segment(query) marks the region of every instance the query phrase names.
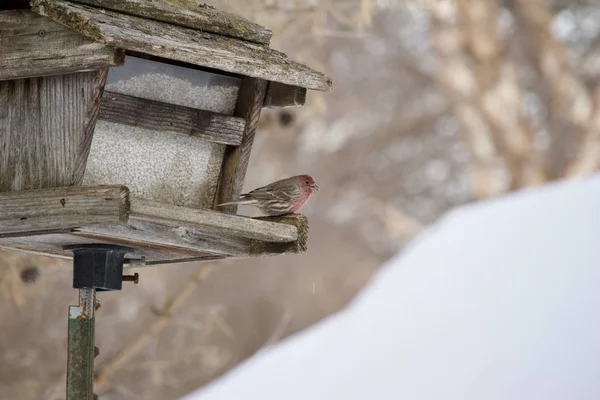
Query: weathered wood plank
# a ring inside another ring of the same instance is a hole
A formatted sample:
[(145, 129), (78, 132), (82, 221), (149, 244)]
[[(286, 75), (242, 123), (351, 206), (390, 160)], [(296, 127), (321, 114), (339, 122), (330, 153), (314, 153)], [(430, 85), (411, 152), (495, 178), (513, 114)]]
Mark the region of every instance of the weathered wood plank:
[(52, 76), (5, 81), (0, 81), (0, 150), (0, 191), (15, 191), (67, 186), (80, 184), (83, 178), (99, 105), (100, 94), (106, 79), (106, 70), (102, 70), (58, 76)]
[(94, 41), (58, 23), (29, 11), (0, 11), (0, 76), (0, 80), (18, 79), (51, 75), (58, 75), (83, 71), (102, 69), (111, 66), (124, 65), (124, 53), (113, 48)]
[(250, 252), (250, 255), (272, 256), (277, 255), (302, 253), (308, 250), (308, 235), (309, 225), (307, 217), (301, 214), (291, 214), (291, 215), (268, 217), (262, 217), (254, 218), (255, 220), (272, 222), (294, 226), (297, 232), (297, 240), (289, 243), (268, 243), (255, 241)]
[(264, 44), (269, 44), (272, 34), (271, 30), (241, 17), (215, 8), (209, 5), (201, 4), (188, 0), (177, 0), (177, 2), (166, 0), (74, 0), (75, 2), (120, 12), (131, 15), (169, 23), (208, 32)]
[[(32, 245), (30, 241), (24, 242), (25, 237), (19, 237), (17, 238), (12, 238), (6, 239), (0, 238), (0, 249), (4, 250), (17, 251), (37, 256), (44, 256), (68, 260), (73, 259), (73, 253), (69, 254), (65, 250), (56, 251)], [(52, 235), (45, 235), (35, 237), (48, 237)], [(13, 239), (17, 242), (19, 243), (13, 243)]]
[(233, 240), (227, 237), (221, 239), (208, 235), (200, 229), (196, 229), (188, 225), (195, 225), (181, 223), (177, 226), (165, 226), (157, 223), (146, 221), (131, 221), (128, 226), (103, 225), (78, 228), (76, 233), (80, 235), (98, 240), (116, 240), (134, 247), (142, 245), (150, 247), (170, 248), (175, 252), (179, 252), (186, 256), (193, 254), (206, 254), (220, 256), (227, 256), (231, 254), (242, 254), (247, 253), (243, 240)]
[(220, 256), (212, 255), (214, 256), (209, 256), (186, 258), (175, 258), (171, 259), (165, 258), (166, 259), (146, 261), (145, 266), (154, 266), (159, 265), (180, 263), (197, 262), (212, 262), (220, 260), (227, 258), (226, 256)]
[(108, 68), (98, 71), (91, 95), (91, 100), (89, 108), (84, 121), (84, 127), (82, 135), (80, 138), (79, 149), (75, 157), (73, 176), (71, 184), (78, 186), (82, 185), (92, 144), (95, 128), (101, 104), (103, 89), (107, 81), (108, 73)]
[(267, 46), (209, 33), (197, 31), (160, 22), (99, 9), (66, 1), (50, 0), (32, 0), (34, 11), (51, 18), (94, 40), (116, 47), (164, 58), (171, 59), (233, 73), (307, 88), (326, 91), (332, 89), (332, 83), (330, 78), (301, 64), (291, 61), (282, 53), (272, 49)]
[[(301, 216), (280, 217), (274, 221), (282, 223), (225, 214), (208, 210), (199, 210), (162, 204), (141, 199), (133, 199), (129, 219), (128, 226), (112, 225), (99, 225), (78, 228), (76, 232), (87, 237), (118, 239), (123, 243), (135, 247), (142, 243), (148, 246), (166, 246), (186, 254), (192, 252), (241, 258), (253, 256), (294, 253), (306, 250), (306, 218)], [(301, 236), (296, 232), (300, 229)]]
[[(290, 216), (280, 224), (273, 224), (300, 230), (303, 235), (296, 240), (287, 242), (277, 242), (246, 238), (239, 235), (230, 235), (226, 230), (220, 229), (193, 222), (167, 220), (159, 218), (136, 219), (132, 214), (128, 226), (116, 225), (100, 225), (78, 228), (76, 234), (101, 241), (110, 240), (135, 248), (142, 245), (152, 248), (171, 248), (173, 252), (180, 252), (185, 255), (197, 254), (218, 256), (230, 258), (244, 258), (262, 256), (272, 256), (280, 254), (291, 254), (306, 251), (307, 225), (306, 218), (302, 216)], [(256, 222), (268, 223), (266, 221), (258, 221), (254, 219), (249, 220)]]
[[(228, 146), (225, 151), (216, 195), (214, 205), (235, 200), (240, 195), (244, 181), (256, 130), (265, 96), (267, 85), (266, 81), (259, 79), (247, 77), (243, 79), (238, 96), (238, 101), (234, 115), (244, 118), (246, 122), (245, 129), (241, 144), (237, 147)], [(223, 212), (234, 213), (238, 210), (236, 205), (231, 205), (220, 208)]]
[[(62, 248), (66, 245), (95, 244), (100, 243), (121, 245), (133, 247), (134, 251), (126, 255), (126, 263), (141, 265), (140, 259), (144, 258), (146, 265), (166, 264), (171, 260), (196, 259), (220, 259), (226, 256), (203, 253), (196, 251), (165, 246), (156, 243), (150, 244), (119, 239), (114, 237), (74, 232), (69, 233), (52, 233), (43, 235), (0, 238), (0, 249), (16, 250), (33, 254), (42, 255), (65, 259), (72, 259), (73, 252)], [(120, 227), (113, 224), (114, 227)]]
[(162, 204), (141, 199), (133, 199), (131, 208), (130, 221), (145, 221), (168, 227), (190, 226), (199, 229), (204, 233), (223, 237), (227, 236), (283, 243), (296, 241), (297, 237), (296, 229), (292, 226), (256, 220), (251, 218), (223, 213), (209, 210), (194, 209)]
[[(122, 214), (120, 220), (88, 219), (89, 225), (82, 224), (91, 212), (87, 212), (76, 221), (72, 221), (61, 214), (62, 204), (58, 198), (50, 196), (47, 204), (59, 203), (61, 207), (50, 221), (53, 225), (47, 225), (48, 220), (43, 220), (44, 229), (53, 228), (42, 232), (37, 225), (33, 231), (0, 234), (0, 247), (38, 253), (67, 259), (72, 255), (63, 249), (64, 244), (107, 243), (128, 246), (134, 249), (127, 257), (135, 260), (145, 256), (147, 265), (181, 261), (185, 259), (204, 259), (241, 258), (299, 253), (306, 250), (308, 224), (305, 216), (297, 215), (252, 219), (243, 217), (224, 215), (226, 222), (216, 220), (213, 212), (208, 211), (206, 216), (189, 209), (167, 211), (168, 219), (162, 215), (156, 216), (157, 212), (162, 206), (155, 204), (149, 207), (142, 207), (148, 212), (141, 219), (133, 213), (126, 224), (122, 221), (127, 218)], [(241, 219), (246, 220), (233, 229), (228, 229), (229, 222)], [(293, 240), (281, 241), (281, 234), (273, 235), (273, 230), (280, 231), (289, 238), (297, 237)], [(66, 208), (73, 197), (69, 197), (64, 200)], [(5, 219), (0, 219), (0, 233), (2, 230)], [(13, 222), (23, 223), (20, 218), (12, 218)], [(16, 196), (18, 193), (7, 193), (2, 196)], [(69, 188), (78, 191), (91, 188)], [(18, 217), (21, 213), (16, 212), (11, 215)], [(270, 241), (275, 235), (278, 241)], [(251, 228), (245, 230), (238, 227)], [(256, 231), (255, 226), (261, 227)], [(260, 231), (266, 227), (267, 231)]]
[(75, 238), (84, 242), (88, 241), (94, 243), (106, 243), (130, 247), (134, 249), (131, 257), (139, 257), (144, 256), (147, 261), (154, 261), (187, 257), (197, 257), (214, 256), (214, 252), (206, 252), (189, 249), (179, 245), (157, 240), (146, 232), (139, 232), (134, 228), (127, 225), (103, 224), (81, 228), (77, 228), (72, 231), (68, 240)]
[(0, 193), (0, 237), (19, 235), (34, 235), (59, 231), (70, 230), (76, 227), (102, 223), (122, 223), (127, 221), (129, 212), (129, 190), (123, 186), (99, 186), (97, 187), (72, 187)]
[[(308, 219), (303, 215), (295, 214), (286, 216), (272, 217), (266, 217), (252, 218), (256, 221), (275, 222), (281, 225), (286, 225), (295, 227), (297, 234), (297, 239), (292, 242), (270, 242), (252, 239), (235, 239), (218, 237), (216, 242), (211, 244), (212, 249), (228, 256), (227, 258), (237, 259), (241, 258), (271, 256), (300, 253), (307, 251), (308, 229)], [(188, 226), (184, 228), (181, 227), (175, 231), (187, 245), (200, 248), (211, 242), (211, 237), (203, 231), (194, 229)]]
[(269, 82), (263, 106), (265, 108), (273, 108), (288, 107), (301, 106), (305, 105), (307, 92), (306, 88), (284, 84), (276, 82)]
[(145, 257), (147, 262), (166, 263), (173, 260), (239, 258), (296, 253), (306, 251), (308, 223), (303, 215), (293, 215), (281, 217), (250, 218), (219, 213), (211, 210), (200, 210), (161, 204), (141, 199), (133, 199), (130, 205), (128, 188), (122, 186), (101, 186), (97, 187), (74, 187), (0, 193), (0, 247), (10, 248), (60, 257), (70, 256), (61, 246), (71, 244), (94, 243), (109, 243), (128, 246), (135, 249), (128, 257), (135, 259)]
[(160, 132), (166, 132), (186, 136), (191, 136), (218, 143), (236, 146), (242, 142), (242, 136), (246, 123), (244, 119), (207, 111), (149, 100), (123, 94), (105, 91), (100, 108), (99, 119), (107, 121), (134, 126), (138, 126)]

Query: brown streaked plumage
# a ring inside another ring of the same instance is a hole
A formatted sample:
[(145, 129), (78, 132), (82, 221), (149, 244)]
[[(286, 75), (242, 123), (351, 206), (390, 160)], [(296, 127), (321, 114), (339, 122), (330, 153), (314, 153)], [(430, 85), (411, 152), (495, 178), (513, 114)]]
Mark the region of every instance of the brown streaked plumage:
[(320, 190), (312, 177), (308, 175), (299, 175), (277, 181), (262, 187), (253, 190), (245, 194), (240, 195), (239, 199), (234, 201), (220, 204), (217, 206), (223, 206), (233, 204), (257, 206), (264, 214), (271, 216), (282, 215), (296, 212), (300, 210), (311, 196), (314, 190)]

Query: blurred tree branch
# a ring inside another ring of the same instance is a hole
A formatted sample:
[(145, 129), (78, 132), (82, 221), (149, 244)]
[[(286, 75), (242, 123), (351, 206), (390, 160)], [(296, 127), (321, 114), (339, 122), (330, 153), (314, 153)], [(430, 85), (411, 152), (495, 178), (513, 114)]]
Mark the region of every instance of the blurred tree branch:
[(438, 82), (454, 101), (454, 111), (463, 126), (474, 157), (471, 182), (475, 198), (486, 198), (523, 187), (543, 183), (547, 178), (540, 161), (531, 157), (532, 152), (533, 134), (529, 124), (522, 118), (520, 109), (521, 93), (515, 62), (511, 56), (509, 44), (505, 40), (498, 21), (501, 10), (497, 3), (492, 0), (449, 2), (433, 0), (426, 0), (426, 5), (432, 16), (432, 39), (439, 56), (437, 75)]
[(536, 45), (536, 56), (540, 72), (551, 92), (553, 101), (551, 107), (554, 112), (565, 116), (572, 125), (583, 134), (582, 140), (579, 144), (577, 153), (565, 172), (565, 177), (574, 178), (584, 176), (597, 170), (600, 159), (600, 115), (597, 103), (600, 96), (598, 89), (589, 90), (571, 65), (564, 48), (551, 34), (551, 24), (554, 16), (548, 3), (543, 0), (517, 0), (517, 11), (525, 24), (530, 35), (534, 38)]
[(186, 300), (195, 290), (200, 283), (206, 280), (208, 276), (212, 271), (212, 266), (204, 264), (200, 266), (196, 272), (187, 283), (184, 288), (168, 300), (162, 310), (157, 314), (157, 318), (131, 343), (124, 345), (121, 351), (105, 364), (101, 366), (95, 379), (94, 384), (95, 391), (100, 392), (108, 390), (111, 386), (110, 379), (114, 374), (120, 370), (146, 347), (150, 340), (163, 330), (171, 321), (171, 316), (179, 310), (184, 305)]

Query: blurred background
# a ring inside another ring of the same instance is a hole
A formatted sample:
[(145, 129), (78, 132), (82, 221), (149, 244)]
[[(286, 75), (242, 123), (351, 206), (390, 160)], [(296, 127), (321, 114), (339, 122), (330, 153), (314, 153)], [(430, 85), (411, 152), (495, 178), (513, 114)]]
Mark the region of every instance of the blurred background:
[[(203, 264), (187, 264), (139, 269), (141, 285), (127, 285), (122, 292), (101, 294), (102, 307), (97, 315), (96, 344), (100, 349), (95, 390), (102, 400), (174, 400), (216, 378), (258, 350), (304, 328), (339, 310), (367, 283), (376, 269), (451, 207), (562, 179), (576, 179), (596, 171), (600, 160), (600, 1), (482, 0), (225, 0), (205, 2), (243, 16), (274, 30), (271, 46), (333, 78), (333, 93), (309, 92), (306, 107), (263, 111), (244, 188), (248, 190), (288, 176), (305, 173), (312, 175), (321, 188), (302, 211), (310, 220), (309, 251), (303, 255)], [(0, 252), (0, 399), (64, 399), (68, 304), (77, 304), (77, 292), (70, 287), (71, 263), (12, 252)]]

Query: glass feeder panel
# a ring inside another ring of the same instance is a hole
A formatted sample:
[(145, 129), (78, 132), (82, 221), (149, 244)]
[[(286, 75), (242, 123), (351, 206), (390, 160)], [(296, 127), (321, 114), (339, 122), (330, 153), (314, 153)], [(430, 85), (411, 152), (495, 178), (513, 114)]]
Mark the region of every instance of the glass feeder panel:
[(105, 90), (163, 102), (231, 115), (233, 114), (241, 79), (169, 64), (153, 61), (126, 55), (125, 66), (110, 68)]

